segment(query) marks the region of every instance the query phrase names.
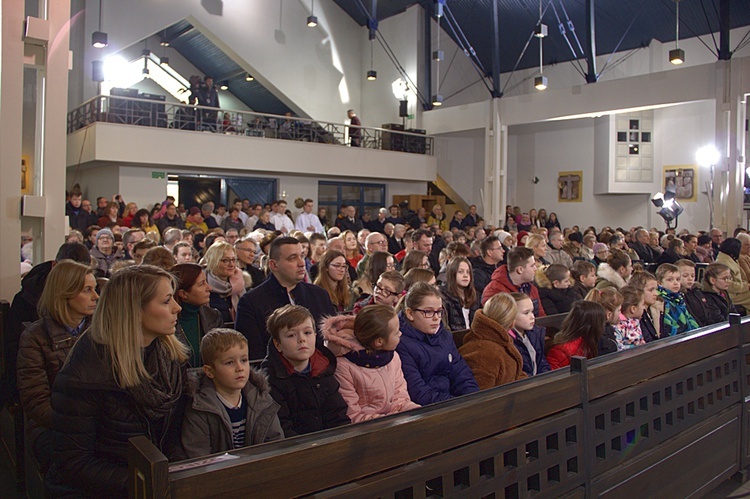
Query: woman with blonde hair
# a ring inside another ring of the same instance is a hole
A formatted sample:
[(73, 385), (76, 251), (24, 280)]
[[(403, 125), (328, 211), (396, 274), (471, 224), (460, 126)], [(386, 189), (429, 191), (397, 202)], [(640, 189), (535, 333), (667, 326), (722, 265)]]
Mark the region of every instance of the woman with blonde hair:
[(327, 250), (319, 264), (319, 270), (316, 278), (314, 284), (326, 290), (333, 304), (339, 313), (346, 311), (351, 309), (353, 302), (350, 290), (350, 280), (347, 268), (349, 264), (346, 260), (344, 253), (336, 250)]
[(70, 260), (62, 260), (53, 267), (46, 281), (38, 306), (40, 319), (28, 326), (20, 338), (17, 369), (17, 384), (26, 421), (25, 429), (26, 440), (43, 471), (48, 468), (53, 450), (50, 397), (51, 387), (69, 352), (80, 336), (88, 327), (99, 297), (96, 291), (96, 281), (93, 268)]
[(207, 249), (204, 258), (206, 265), (206, 276), (211, 289), (210, 306), (222, 313), (224, 323), (234, 322), (237, 305), (241, 297), (245, 292), (245, 282), (242, 272), (237, 265), (237, 258), (235, 248), (227, 242), (216, 242)]
[(128, 440), (136, 436), (145, 436), (167, 457), (173, 456), (179, 444), (179, 429), (185, 406), (187, 348), (174, 336), (179, 306), (174, 298), (175, 283), (172, 275), (156, 267), (144, 265), (125, 268), (113, 275), (103, 292), (89, 329), (78, 340), (53, 385), (51, 398), (52, 412), (52, 427), (55, 432), (55, 451), (52, 456), (53, 462), (46, 480), (51, 496), (78, 496), (127, 497), (128, 467)]
[(528, 377), (523, 370), (523, 361), (521, 356), (508, 332), (514, 323), (517, 312), (516, 300), (508, 293), (498, 293), (490, 298), (481, 310), (477, 310), (474, 316), (470, 331), (466, 334), (459, 352), (464, 358), (470, 367), (481, 390), (490, 388)]
[(548, 265), (551, 263), (546, 259), (547, 245), (545, 238), (538, 234), (529, 234), (525, 243), (525, 247), (533, 250), (535, 259), (538, 266), (543, 265)]

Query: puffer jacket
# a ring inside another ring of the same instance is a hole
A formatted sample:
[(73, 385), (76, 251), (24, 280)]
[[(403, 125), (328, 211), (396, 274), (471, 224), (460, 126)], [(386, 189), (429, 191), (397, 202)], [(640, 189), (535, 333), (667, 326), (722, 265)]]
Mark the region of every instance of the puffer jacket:
[[(27, 440), (33, 442), (42, 431), (51, 428), (51, 419), (52, 411), (50, 403), (51, 388), (56, 376), (62, 368), (70, 351), (77, 340), (78, 336), (70, 334), (66, 328), (50, 317), (46, 315), (39, 320), (29, 325), (20, 337), (17, 368), (17, 381), (22, 406), (27, 419), (25, 429)], [(81, 331), (87, 329), (89, 322), (88, 318)]]
[(704, 297), (706, 300), (706, 308), (707, 312), (706, 319), (706, 325), (714, 324), (727, 321), (730, 313), (737, 313), (737, 312), (728, 293), (717, 293), (713, 290), (709, 290), (704, 287), (702, 292)]
[(362, 359), (366, 359), (369, 354), (356, 338), (353, 331), (355, 316), (334, 316), (326, 319), (321, 326), (321, 331), (330, 349), (337, 357), (337, 364), (335, 376), (340, 386), (339, 391), (348, 405), (347, 414), (353, 423), (365, 421), (421, 407), (412, 401), (407, 390), (407, 385), (402, 370), (400, 356), (394, 352), (393, 357), (386, 365), (369, 367), (361, 361), (356, 363), (348, 358), (354, 354), (360, 353)]
[(463, 344), (459, 351), (471, 369), (481, 391), (528, 377), (523, 370), (523, 361), (519, 352), (514, 345), (506, 329), (479, 310), (474, 317), (471, 329), (464, 337)]
[(597, 279), (595, 287), (597, 289), (603, 289), (607, 287), (613, 287), (618, 290), (627, 284), (625, 280), (607, 263), (601, 263), (597, 269)]
[[(47, 485), (54, 490), (57, 486), (72, 487), (80, 497), (127, 497), (128, 465), (128, 439), (137, 436), (145, 436), (170, 459), (179, 445), (180, 425), (184, 415), (185, 397), (160, 421), (149, 420), (136, 404), (131, 395), (116, 383), (109, 357), (104, 347), (95, 343), (88, 333), (84, 333), (71, 351), (67, 362), (57, 376), (52, 388), (52, 427), (55, 432), (55, 453), (52, 466), (47, 476)], [(182, 380), (187, 378), (184, 364)]]
[(310, 360), (311, 370), (309, 375), (299, 373), (290, 368), (270, 340), (268, 346), (268, 353), (262, 364), (262, 368), (268, 373), (272, 396), (280, 406), (278, 414), (285, 436), (289, 437), (344, 425), (351, 422), (347, 414), (348, 406), (339, 392), (339, 384), (334, 375), (337, 366), (336, 358), (330, 350), (320, 344), (316, 345), (316, 351)]
[(469, 323), (466, 324), (462, 305), (458, 297), (450, 294), (446, 288), (443, 285), (440, 289), (443, 299), (443, 307), (447, 313), (448, 327), (451, 332), (459, 331), (469, 329), (472, 323), (475, 313), (479, 308), (478, 299), (469, 309)]
[(413, 402), (424, 405), (479, 391), (479, 388), (469, 366), (459, 353), (450, 332), (442, 326), (436, 334), (425, 334), (415, 329), (402, 312), (399, 317), (402, 336), (396, 351), (401, 357), (403, 374), (407, 382), (408, 392)]
[[(232, 426), (229, 416), (222, 403), (218, 398), (214, 383), (202, 372), (198, 372), (196, 382), (198, 387), (190, 403), (188, 404), (182, 426), (181, 443), (187, 459), (234, 449)], [(279, 406), (270, 395), (270, 386), (266, 375), (250, 367), (247, 383), (242, 391), (246, 408), (245, 440), (244, 447), (281, 439), (284, 435), (277, 414)]]
[(547, 354), (547, 359), (552, 369), (558, 369), (564, 367), (569, 366), (571, 357), (576, 356), (580, 356), (587, 357), (583, 343), (583, 338), (578, 338), (566, 343), (552, 346)]

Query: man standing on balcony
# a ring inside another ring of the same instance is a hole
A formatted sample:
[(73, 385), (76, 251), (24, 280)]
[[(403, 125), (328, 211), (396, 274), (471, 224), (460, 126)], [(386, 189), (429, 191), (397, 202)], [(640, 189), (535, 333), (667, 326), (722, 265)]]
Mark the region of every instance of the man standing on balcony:
[[(216, 108), (220, 107), (217, 88), (214, 85), (214, 81), (212, 76), (205, 76), (205, 83), (201, 88), (198, 94), (198, 104), (201, 106)], [(215, 131), (217, 123), (218, 113), (217, 111), (201, 110), (202, 122), (202, 129), (205, 130)]]
[(349, 134), (351, 147), (360, 147), (361, 145), (362, 130), (361, 129), (361, 121), (355, 113), (353, 109), (349, 109), (347, 113), (350, 120)]

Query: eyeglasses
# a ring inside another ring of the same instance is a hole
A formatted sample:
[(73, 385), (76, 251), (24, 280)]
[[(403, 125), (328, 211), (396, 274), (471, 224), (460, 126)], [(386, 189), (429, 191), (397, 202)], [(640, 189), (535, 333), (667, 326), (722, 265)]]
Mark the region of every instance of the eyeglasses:
[(329, 267), (339, 270), (346, 268), (349, 265), (347, 264), (330, 264)]
[(245, 248), (235, 247), (235, 250), (240, 251), (246, 252), (250, 252), (255, 253), (255, 249), (251, 248)]
[(387, 240), (383, 239), (384, 240), (380, 240), (372, 242), (371, 243), (371, 244), (386, 245), (387, 245)]
[(419, 312), (427, 319), (431, 319), (435, 317), (436, 316), (438, 317), (442, 317), (443, 313), (443, 309), (434, 310), (414, 309), (414, 311)]
[(386, 269), (390, 270), (394, 270), (396, 267), (394, 263), (387, 263), (386, 265)]
[(392, 291), (389, 290), (381, 287), (376, 284), (374, 287), (375, 294), (376, 293), (384, 294), (387, 297), (396, 297), (400, 295), (400, 293)]
[(221, 263), (228, 266), (231, 265), (236, 265), (237, 263), (237, 259), (229, 258), (224, 258), (220, 260)]

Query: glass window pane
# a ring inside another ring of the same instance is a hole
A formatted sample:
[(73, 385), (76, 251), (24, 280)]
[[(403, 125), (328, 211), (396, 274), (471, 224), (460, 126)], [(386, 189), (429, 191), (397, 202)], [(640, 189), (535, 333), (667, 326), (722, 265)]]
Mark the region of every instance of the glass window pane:
[(363, 201), (366, 203), (374, 203), (378, 204), (383, 203), (384, 193), (384, 186), (364, 186), (364, 192)]
[(338, 201), (338, 188), (336, 185), (324, 184), (320, 183), (319, 186), (318, 203), (322, 205), (322, 204), (331, 203), (336, 204)]
[(360, 185), (341, 185), (341, 201), (348, 204), (356, 204), (360, 202)]

